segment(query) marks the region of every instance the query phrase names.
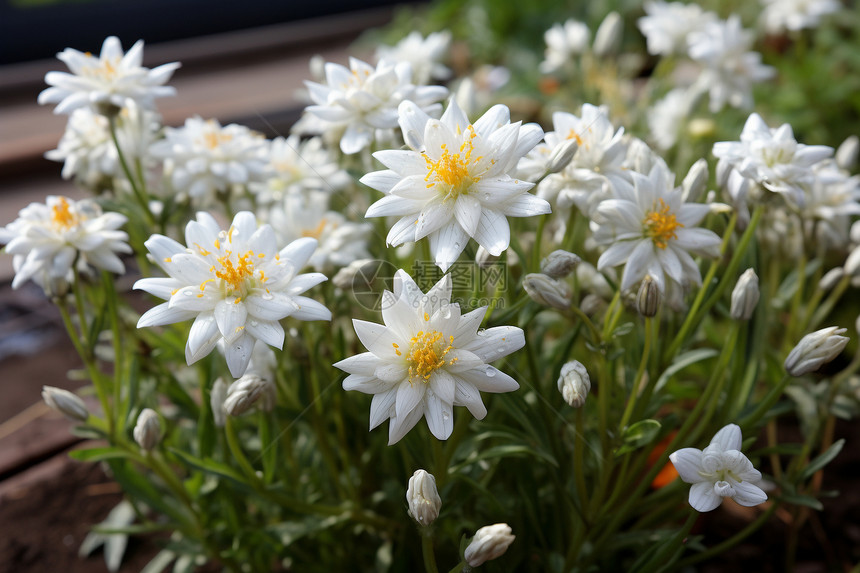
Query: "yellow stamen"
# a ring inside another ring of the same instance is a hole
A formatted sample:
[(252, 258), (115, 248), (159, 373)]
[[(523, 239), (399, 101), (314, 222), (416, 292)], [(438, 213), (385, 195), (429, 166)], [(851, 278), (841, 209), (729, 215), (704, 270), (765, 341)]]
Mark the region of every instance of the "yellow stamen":
[(70, 211), (70, 206), (67, 199), (61, 196), (59, 199), (59, 203), (53, 206), (51, 219), (54, 224), (62, 229), (69, 229), (77, 225), (80, 221), (78, 215)]
[(474, 146), (473, 140), (477, 135), (473, 126), (469, 125), (467, 129), (469, 135), (461, 144), (458, 152), (453, 153), (448, 149), (446, 144), (441, 144), (442, 154), (436, 161), (425, 155), (424, 159), (428, 170), (424, 180), (428, 182), (427, 189), (436, 184), (444, 185), (448, 188), (441, 190), (445, 197), (456, 197), (461, 194), (468, 193), (473, 183), (480, 180), (480, 175), (476, 175), (470, 172), (470, 168), (482, 160), (483, 156), (472, 159), (472, 153)]
[(576, 131), (572, 129), (570, 129), (566, 139), (575, 139), (578, 145), (581, 146), (583, 145), (583, 141), (582, 139)]
[(684, 225), (678, 222), (674, 213), (671, 213), (670, 208), (661, 197), (659, 200), (659, 209), (655, 201), (655, 203), (643, 222), (644, 233), (651, 238), (654, 243), (658, 248), (663, 249), (667, 248), (668, 241), (672, 239), (677, 239), (676, 228), (684, 228)]
[[(453, 335), (449, 337), (448, 344), (446, 344), (442, 333), (438, 331), (420, 331), (410, 339), (410, 347), (406, 359), (410, 363), (409, 370), (410, 385), (417, 381), (428, 383), (432, 372), (446, 364), (445, 357), (453, 347)], [(395, 345), (395, 354), (400, 355), (399, 351)], [(450, 360), (448, 364), (453, 364), (455, 360)]]
[(310, 230), (304, 230), (302, 233), (302, 237), (310, 237), (314, 238), (319, 239), (326, 226), (327, 222), (324, 217), (315, 228)]
[(230, 284), (233, 289), (239, 289), (247, 277), (252, 276), (254, 271), (252, 258), (254, 255), (253, 251), (249, 251), (237, 257), (235, 266), (231, 257), (232, 253), (228, 250), (224, 256), (218, 258), (218, 262), (222, 267), (215, 271), (215, 276)]

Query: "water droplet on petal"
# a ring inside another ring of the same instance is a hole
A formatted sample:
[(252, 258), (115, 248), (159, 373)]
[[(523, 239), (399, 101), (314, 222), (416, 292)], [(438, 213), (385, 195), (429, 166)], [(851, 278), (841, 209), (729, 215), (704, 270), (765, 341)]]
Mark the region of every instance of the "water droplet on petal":
[(258, 321), (254, 320), (253, 320), (249, 322), (252, 327), (257, 327), (259, 325)]
[(495, 370), (492, 366), (488, 366), (485, 371), (486, 376), (489, 377), (493, 377), (497, 374)]
[(187, 296), (192, 296), (192, 292), (187, 290), (185, 292), (184, 290), (184, 295)]
[(450, 412), (443, 412), (442, 415), (444, 420), (448, 420), (450, 417)]
[(260, 297), (264, 300), (271, 300), (274, 298), (272, 294), (268, 292), (266, 292)]

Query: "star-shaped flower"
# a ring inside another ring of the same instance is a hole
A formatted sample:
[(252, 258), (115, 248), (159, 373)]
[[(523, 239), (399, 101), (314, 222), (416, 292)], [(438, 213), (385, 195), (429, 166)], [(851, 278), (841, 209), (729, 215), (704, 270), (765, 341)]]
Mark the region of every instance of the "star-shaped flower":
[(311, 256), (318, 242), (312, 238), (298, 239), (278, 251), (274, 230), (268, 225), (257, 226), (256, 216), (249, 212), (238, 212), (228, 230), (222, 230), (211, 214), (199, 212), (196, 220), (188, 223), (185, 234), (188, 248), (165, 236), (155, 234), (145, 243), (156, 263), (170, 276), (166, 278), (144, 278), (135, 283), (134, 288), (143, 290), (168, 301), (149, 310), (139, 319), (138, 328), (170, 324), (194, 318), (186, 347), (186, 361), (191, 364), (209, 354), (220, 340), (224, 340), (227, 363), (232, 375), (237, 379), (245, 373), (257, 339), (279, 349), (283, 347), (285, 332), (279, 321), (289, 316), (302, 320), (331, 320), (331, 313), (322, 304), (300, 294), (327, 279), (320, 273), (297, 274)]
[(436, 264), (444, 271), (457, 259), (471, 236), (495, 257), (510, 246), (510, 228), (506, 217), (526, 217), (550, 212), (549, 203), (526, 192), (535, 184), (512, 177), (519, 160), (541, 140), (544, 131), (536, 124), (511, 123), (509, 109), (502, 105), (495, 105), (473, 124), (472, 124), (453, 99), (440, 120), (432, 119), (412, 102), (403, 102), (399, 108), (401, 128), (409, 150), (388, 150), (376, 152), (373, 156), (390, 169), (366, 174), (361, 181), (387, 195), (368, 208), (367, 217), (400, 216), (385, 239), (391, 246), (428, 237)]
[(373, 395), (370, 414), (370, 430), (389, 418), (389, 445), (396, 443), (424, 416), (432, 435), (441, 440), (447, 439), (453, 430), (453, 406), (466, 406), (477, 419), (483, 419), (487, 412), (479, 391), (498, 393), (516, 390), (520, 386), (512, 377), (487, 364), (523, 347), (525, 343), (523, 331), (513, 325), (477, 330), (488, 307), (483, 307), (462, 315), (458, 303), (451, 304), (451, 278), (447, 274), (425, 295), (405, 271), (399, 269), (394, 278), (394, 292), (385, 291), (382, 301), (383, 325), (357, 320), (353, 322), (358, 338), (369, 351), (338, 362), (334, 366), (350, 374), (343, 382), (344, 390), (354, 390)]
[(739, 504), (745, 506), (755, 506), (767, 500), (767, 495), (758, 485), (762, 476), (745, 455), (741, 453), (742, 437), (740, 428), (734, 424), (729, 424), (718, 431), (704, 451), (694, 448), (683, 448), (670, 455), (670, 459), (683, 481), (692, 485), (689, 495), (689, 504), (699, 512), (708, 512), (719, 506), (725, 497), (729, 497)]

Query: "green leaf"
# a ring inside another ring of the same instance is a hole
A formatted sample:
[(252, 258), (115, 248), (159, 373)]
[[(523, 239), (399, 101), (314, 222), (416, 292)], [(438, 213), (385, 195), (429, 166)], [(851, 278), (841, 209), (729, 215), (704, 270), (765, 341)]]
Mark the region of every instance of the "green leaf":
[(110, 459), (108, 462), (115, 478), (127, 495), (144, 503), (178, 522), (185, 523), (189, 521), (188, 516), (179, 510), (180, 505), (175, 499), (157, 490), (149, 480), (147, 476), (140, 471), (138, 467), (132, 465), (116, 459)]
[(823, 510), (823, 505), (819, 500), (811, 496), (799, 494), (789, 494), (781, 496), (781, 499), (785, 502), (797, 505), (807, 506), (818, 511)]
[(229, 466), (210, 459), (201, 459), (180, 450), (174, 448), (170, 448), (170, 452), (189, 465), (207, 473), (220, 477), (226, 478), (236, 483), (244, 486), (248, 485), (244, 477), (238, 472)]
[(661, 389), (666, 383), (671, 376), (690, 365), (695, 363), (718, 355), (719, 351), (715, 349), (698, 349), (686, 352), (678, 356), (675, 360), (663, 373), (658, 379), (655, 386), (655, 390)]
[(483, 460), (488, 460), (497, 458), (516, 457), (536, 457), (542, 459), (557, 468), (559, 463), (550, 455), (542, 451), (537, 449), (533, 446), (509, 444), (493, 447), (482, 451), (473, 456), (471, 456), (461, 463), (451, 467), (450, 472), (456, 472), (464, 467)]
[(131, 458), (131, 454), (121, 449), (109, 447), (94, 448), (75, 450), (68, 454), (73, 459), (86, 462), (98, 462), (112, 459)]
[(828, 450), (813, 459), (801, 475), (801, 480), (806, 480), (833, 460), (841, 451), (845, 443), (845, 439), (840, 439), (831, 445)]
[(615, 455), (622, 455), (640, 448), (652, 442), (657, 436), (661, 428), (660, 422), (652, 419), (647, 419), (635, 423), (625, 429), (622, 435), (623, 445), (616, 450)]

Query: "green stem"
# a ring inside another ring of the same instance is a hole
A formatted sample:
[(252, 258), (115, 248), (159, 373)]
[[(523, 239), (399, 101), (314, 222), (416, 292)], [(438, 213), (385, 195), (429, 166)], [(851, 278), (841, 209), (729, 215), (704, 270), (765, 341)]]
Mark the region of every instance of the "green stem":
[(425, 569), (427, 573), (439, 573), (433, 548), (433, 537), (431, 532), (426, 530), (426, 528), (422, 528), (422, 552)]
[(539, 220), (533, 249), (532, 260), (526, 265), (532, 272), (536, 272), (539, 268), (542, 241), (544, 229), (547, 221), (551, 214), (543, 214)]
[(232, 456), (255, 489), (259, 488), (260, 484), (260, 480), (252, 466), (242, 450), (238, 440), (235, 423), (232, 417), (228, 415), (226, 418), (225, 430), (228, 446)]
[(634, 409), (640, 391), (644, 391), (644, 389), (640, 389), (641, 382), (650, 356), (651, 346), (651, 330), (650, 325), (651, 321), (651, 317), (645, 317), (645, 342), (639, 366), (636, 374), (634, 378), (632, 390), (629, 398), (619, 426), (619, 433), (623, 431), (627, 424)]
[(117, 151), (119, 162), (124, 174), (129, 182), (134, 196), (141, 208), (147, 223), (154, 227), (156, 222), (149, 208), (148, 203), (131, 171), (118, 139), (115, 114), (109, 117), (109, 124), (112, 140)]
[(676, 553), (689, 533), (699, 516), (698, 511), (691, 511), (689, 516), (683, 527), (669, 540), (665, 542), (658, 552), (643, 566), (642, 573), (649, 573), (660, 570), (667, 566), (671, 562), (669, 559), (673, 552)]

